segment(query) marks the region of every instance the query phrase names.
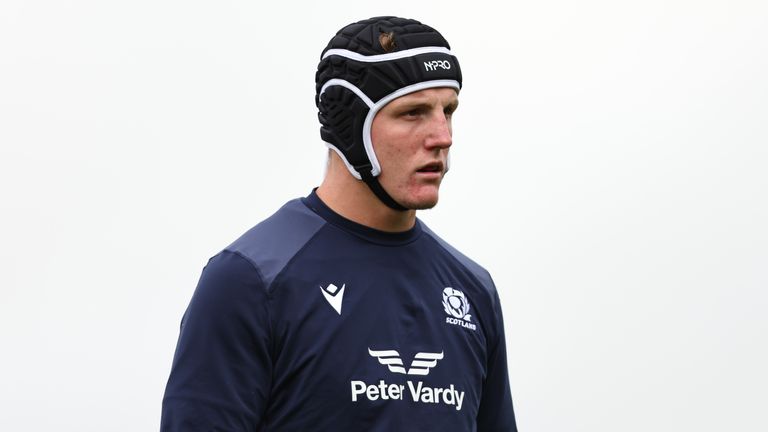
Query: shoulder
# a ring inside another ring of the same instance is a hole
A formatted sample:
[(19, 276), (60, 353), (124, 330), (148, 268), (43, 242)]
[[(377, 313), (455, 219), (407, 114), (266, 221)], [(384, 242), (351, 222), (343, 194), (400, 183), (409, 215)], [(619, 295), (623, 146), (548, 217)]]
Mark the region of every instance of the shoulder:
[[(468, 286), (461, 287), (462, 292), (466, 288), (471, 289), (473, 296), (470, 301), (475, 308), (476, 316), (482, 314), (486, 319), (478, 318), (478, 322), (489, 331), (490, 340), (497, 341), (503, 336), (504, 328), (499, 295), (490, 273), (482, 266), (468, 257), (437, 235), (422, 223), (424, 234), (438, 245), (463, 271), (465, 275), (469, 275), (476, 282)], [(465, 294), (470, 292), (465, 290)]]
[(468, 257), (457, 249), (444, 240), (430, 229), (424, 223), (420, 221), (425, 235), (437, 243), (439, 247), (449, 254), (460, 265), (475, 277), (490, 294), (495, 294), (496, 289), (490, 274), (484, 267)]
[(500, 303), (496, 287), (489, 272), (482, 266), (464, 254), (444, 240), (422, 223), (422, 228), (425, 236), (436, 244), (452, 261), (470, 282), (465, 285), (459, 285), (458, 290), (469, 296), (469, 301), (475, 311), (475, 316), (480, 325), (488, 332), (489, 340), (497, 340), (503, 333), (503, 324), (501, 320)]
[(324, 219), (319, 216), (305, 205), (301, 199), (295, 199), (287, 203), (272, 215), (249, 230), (223, 250), (239, 255), (251, 263), (260, 273), (265, 285), (269, 286), (280, 271), (315, 235), (326, 223)]

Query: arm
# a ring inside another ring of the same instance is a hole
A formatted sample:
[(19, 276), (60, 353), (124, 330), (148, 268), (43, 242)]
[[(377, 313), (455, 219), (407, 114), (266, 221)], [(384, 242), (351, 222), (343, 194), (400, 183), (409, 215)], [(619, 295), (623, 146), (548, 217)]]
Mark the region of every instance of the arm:
[(162, 406), (161, 432), (189, 431), (257, 431), (263, 419), (271, 384), (270, 329), (266, 291), (257, 269), (239, 254), (225, 251), (211, 259), (205, 268), (183, 319), (177, 346)]
[(487, 373), (483, 389), (477, 421), (477, 432), (516, 432), (517, 430), (510, 390), (507, 363), (505, 337), (502, 313), (498, 295), (494, 289), (494, 317), (496, 332), (496, 338), (488, 341)]

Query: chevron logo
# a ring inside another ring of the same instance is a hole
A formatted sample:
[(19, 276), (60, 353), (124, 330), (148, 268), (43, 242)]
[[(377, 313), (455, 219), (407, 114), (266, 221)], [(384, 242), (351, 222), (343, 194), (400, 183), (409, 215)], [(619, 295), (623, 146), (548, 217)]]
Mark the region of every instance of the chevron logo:
[(436, 367), (438, 360), (444, 359), (444, 352), (436, 353), (424, 352), (420, 352), (415, 355), (408, 369), (405, 368), (400, 355), (396, 350), (386, 350), (376, 351), (368, 348), (368, 351), (371, 356), (377, 358), (380, 364), (387, 366), (390, 372), (401, 374), (425, 376), (429, 374), (430, 369)]

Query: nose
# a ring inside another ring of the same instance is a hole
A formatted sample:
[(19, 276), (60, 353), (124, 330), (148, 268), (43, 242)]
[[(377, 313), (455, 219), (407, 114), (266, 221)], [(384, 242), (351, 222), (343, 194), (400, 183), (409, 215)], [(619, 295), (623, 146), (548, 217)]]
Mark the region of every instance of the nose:
[(451, 120), (450, 116), (446, 114), (441, 110), (434, 115), (430, 124), (430, 133), (425, 144), (428, 148), (447, 148), (451, 146), (452, 142), (452, 133)]

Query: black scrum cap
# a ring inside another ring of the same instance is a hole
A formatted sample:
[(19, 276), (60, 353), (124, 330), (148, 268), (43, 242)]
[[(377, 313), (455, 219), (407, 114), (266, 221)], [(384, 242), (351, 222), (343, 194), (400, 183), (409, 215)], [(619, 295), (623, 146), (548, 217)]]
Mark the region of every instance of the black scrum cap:
[[(377, 112), (393, 99), (414, 92), (429, 88), (450, 87), (460, 91), (462, 80), (459, 62), (451, 53), (449, 44), (436, 30), (415, 20), (393, 17), (376, 17), (345, 26), (335, 35), (323, 51), (316, 75), (316, 101), (321, 128), (321, 139), (339, 154), (353, 176), (366, 182), (376, 195), (391, 208), (405, 210), (386, 193), (376, 178), (382, 172), (371, 142), (371, 125)], [(395, 43), (387, 51), (380, 42), (382, 34), (391, 34)]]

